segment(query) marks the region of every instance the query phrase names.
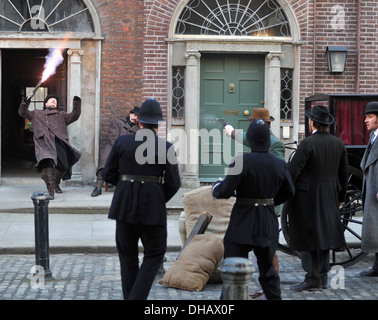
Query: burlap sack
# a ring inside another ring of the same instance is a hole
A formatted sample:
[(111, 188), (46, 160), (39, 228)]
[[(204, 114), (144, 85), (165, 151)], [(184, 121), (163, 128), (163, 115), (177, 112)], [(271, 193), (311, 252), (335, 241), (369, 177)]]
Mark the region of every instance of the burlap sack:
[(211, 192), (211, 186), (206, 186), (184, 193), (182, 198), (184, 207), (185, 214), (186, 234), (189, 235), (202, 212), (206, 211), (213, 216), (212, 220), (209, 225), (206, 231), (207, 234), (212, 234), (222, 239), (227, 229), (232, 209), (235, 201), (233, 197), (226, 199), (214, 199)]
[(215, 268), (222, 259), (224, 251), (222, 240), (213, 235), (207, 234), (201, 234), (194, 237), (183, 250), (177, 260), (173, 263), (159, 282), (161, 284), (180, 289), (191, 291), (201, 291), (208, 281)]

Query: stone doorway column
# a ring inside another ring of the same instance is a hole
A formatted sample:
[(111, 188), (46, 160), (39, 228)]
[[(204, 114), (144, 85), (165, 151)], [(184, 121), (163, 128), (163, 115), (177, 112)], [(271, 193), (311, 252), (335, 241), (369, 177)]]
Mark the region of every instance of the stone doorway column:
[(281, 52), (270, 52), (267, 56), (267, 61), (268, 65), (267, 70), (267, 74), (265, 96), (265, 107), (269, 109), (270, 113), (275, 119), (275, 121), (271, 122), (271, 129), (273, 133), (276, 137), (280, 138), (280, 106), (281, 84), (281, 77), (280, 73), (281, 61), (280, 59), (282, 54)]
[(187, 50), (185, 54), (186, 61), (185, 102), (185, 130), (187, 142), (186, 143), (186, 161), (183, 175), (182, 184), (183, 187), (192, 188), (198, 188), (200, 185), (198, 173), (199, 149), (199, 135), (198, 137), (199, 128), (199, 65), (201, 54), (195, 50), (191, 51)]
[[(70, 49), (67, 51), (68, 57), (68, 78), (67, 113), (72, 111), (72, 106), (73, 97), (76, 96), (82, 97), (81, 90), (81, 57), (84, 53), (84, 51), (80, 49)], [(81, 152), (81, 143), (82, 115), (78, 120), (68, 126), (68, 132), (70, 144), (75, 148)], [(67, 180), (68, 184), (73, 185), (77, 184), (82, 185), (84, 184), (81, 169), (81, 159), (72, 167), (72, 175), (71, 180)]]

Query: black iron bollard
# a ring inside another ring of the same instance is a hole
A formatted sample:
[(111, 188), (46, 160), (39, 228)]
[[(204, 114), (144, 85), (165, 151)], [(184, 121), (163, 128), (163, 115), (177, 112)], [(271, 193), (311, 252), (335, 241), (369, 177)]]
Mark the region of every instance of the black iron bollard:
[(48, 206), (50, 198), (49, 194), (41, 192), (34, 192), (31, 198), (33, 202), (34, 206), (34, 213), (35, 235), (35, 245), (36, 265), (41, 266), (44, 271), (44, 278), (47, 280), (53, 279), (49, 264), (49, 234), (48, 227), (49, 229), (48, 218)]
[(223, 265), (219, 269), (223, 281), (223, 285), (221, 299), (224, 300), (249, 300), (249, 285), (251, 278), (252, 274), (255, 270), (252, 265), (251, 261), (245, 258), (235, 257), (225, 258)]

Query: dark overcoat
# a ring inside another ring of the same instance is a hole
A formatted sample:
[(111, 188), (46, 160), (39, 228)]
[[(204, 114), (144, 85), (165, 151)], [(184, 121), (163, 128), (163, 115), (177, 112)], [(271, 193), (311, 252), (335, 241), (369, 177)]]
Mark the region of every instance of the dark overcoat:
[(345, 242), (344, 237), (344, 231), (339, 214), (339, 204), (345, 201), (348, 175), (348, 164), (345, 146), (342, 140), (326, 132), (317, 132), (311, 136), (304, 139), (300, 144), (292, 160), (289, 164), (289, 170), (295, 184), (295, 195), (289, 203), (289, 231), (290, 247), (294, 250), (309, 251), (335, 249), (342, 248)]
[(363, 185), (362, 189), (363, 193), (363, 220), (361, 246), (362, 251), (374, 253), (378, 252), (378, 201), (377, 197), (378, 189), (378, 139), (377, 137), (370, 150), (366, 149), (361, 162), (361, 168), (363, 172)]
[(134, 134), (141, 128), (136, 124), (131, 126), (128, 121), (129, 117), (130, 116), (118, 119), (112, 119), (109, 126), (109, 131), (107, 140), (104, 146), (100, 152), (99, 161), (96, 174), (99, 170), (103, 169), (106, 163), (107, 158), (117, 138), (122, 135)]
[[(70, 145), (68, 135), (67, 126), (79, 119), (81, 112), (81, 100), (77, 100), (73, 99), (73, 110), (69, 113), (57, 109), (50, 110), (46, 109), (29, 111), (30, 100), (23, 100), (20, 105), (18, 112), (20, 116), (31, 121), (32, 123), (34, 133), (33, 137), (35, 148), (35, 154), (37, 163), (37, 167), (41, 160), (50, 158), (54, 160), (56, 166), (57, 164), (57, 155), (55, 137), (59, 138), (66, 146), (66, 149), (68, 153), (68, 161), (71, 168), (80, 158), (80, 152)], [(70, 178), (66, 174), (65, 179)]]
[[(274, 198), (274, 204), (279, 205), (289, 200), (294, 195), (294, 186), (285, 162), (268, 153), (254, 152), (250, 152), (235, 158), (235, 167), (242, 163), (242, 169), (240, 174), (230, 174), (231, 170), (223, 181), (213, 186), (213, 196), (218, 199), (223, 198), (228, 198), (232, 196), (239, 198), (265, 199)], [(228, 228), (224, 237), (224, 241), (255, 246), (267, 247), (278, 244), (279, 230), (278, 220), (273, 205), (267, 206), (254, 206), (251, 201), (251, 205), (235, 203), (232, 210)]]
[[(166, 204), (174, 195), (180, 187), (180, 180), (176, 156), (172, 144), (157, 137), (155, 133), (149, 129), (140, 129), (136, 135), (123, 135), (118, 137), (109, 155), (105, 166), (102, 172), (102, 176), (105, 181), (116, 186), (109, 213), (109, 218), (134, 224), (155, 225), (166, 225)], [(125, 181), (120, 180), (120, 175), (131, 175), (154, 176), (163, 178), (163, 182), (159, 183), (155, 182)]]

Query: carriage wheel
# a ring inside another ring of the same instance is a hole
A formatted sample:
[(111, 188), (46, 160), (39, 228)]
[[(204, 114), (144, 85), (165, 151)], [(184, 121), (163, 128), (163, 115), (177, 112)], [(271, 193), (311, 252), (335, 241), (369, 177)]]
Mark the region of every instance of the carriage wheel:
[(294, 255), (300, 257), (300, 253), (296, 250), (294, 250), (290, 249), (290, 245), (288, 229), (289, 225), (288, 212), (288, 203), (285, 203), (282, 208), (280, 219), (281, 225), (280, 233), (281, 231), (286, 243), (287, 244), (283, 244), (279, 243), (278, 249), (285, 253), (292, 255)]
[(331, 254), (331, 258), (330, 265), (341, 265), (345, 267), (349, 267), (359, 261), (366, 253), (362, 252), (360, 245), (361, 237), (363, 215), (362, 204), (362, 185), (363, 175), (362, 171), (356, 168), (349, 166), (349, 171), (347, 195), (346, 201), (340, 209), (340, 213), (341, 221), (345, 230), (344, 234), (346, 242), (345, 245), (345, 251), (341, 251), (333, 250)]
[[(361, 171), (353, 167), (349, 166), (349, 171), (347, 195), (347, 200), (344, 205), (340, 208), (340, 212), (341, 222), (345, 230), (344, 234), (346, 242), (345, 245), (345, 251), (332, 250), (330, 257), (330, 265), (340, 265), (344, 267), (348, 267), (359, 261), (366, 253), (362, 252), (360, 247), (362, 223), (362, 178), (363, 176)], [(281, 230), (286, 242), (289, 247), (290, 243), (288, 230), (289, 226), (288, 211), (288, 204), (285, 202), (281, 214)], [(284, 252), (300, 256), (299, 252), (291, 249), (280, 243), (279, 248), (284, 248)]]

